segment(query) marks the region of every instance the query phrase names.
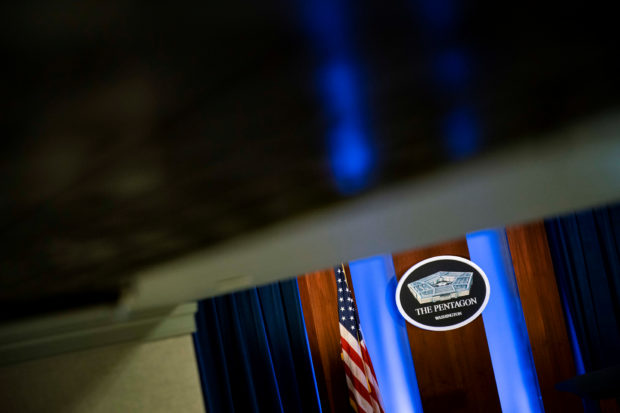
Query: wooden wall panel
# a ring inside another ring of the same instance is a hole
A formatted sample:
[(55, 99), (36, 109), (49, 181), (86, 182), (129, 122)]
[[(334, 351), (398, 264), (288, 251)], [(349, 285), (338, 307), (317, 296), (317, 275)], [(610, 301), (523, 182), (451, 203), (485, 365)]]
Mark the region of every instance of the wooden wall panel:
[[(439, 332), (425, 330), (406, 324), (424, 411), (425, 413), (440, 412), (501, 412), (501, 409), (483, 323), (479, 316), (475, 321), (461, 328), (449, 331)], [(406, 270), (421, 260), (439, 255), (453, 255), (468, 258), (469, 256), (466, 240), (462, 239), (427, 248), (400, 253), (393, 256), (397, 278), (400, 279)]]
[(341, 351), (339, 326), (338, 322), (337, 293), (333, 269), (313, 273), (298, 277), (298, 282), (301, 300), (313, 362), (321, 404), (324, 412), (346, 412), (350, 410), (344, 369), (340, 356)]
[(553, 266), (543, 221), (530, 224), (506, 228), (506, 231), (521, 301), (544, 405), (546, 412), (583, 412), (581, 400), (576, 396), (555, 390), (555, 383), (571, 378), (576, 374), (562, 306), (555, 278)]

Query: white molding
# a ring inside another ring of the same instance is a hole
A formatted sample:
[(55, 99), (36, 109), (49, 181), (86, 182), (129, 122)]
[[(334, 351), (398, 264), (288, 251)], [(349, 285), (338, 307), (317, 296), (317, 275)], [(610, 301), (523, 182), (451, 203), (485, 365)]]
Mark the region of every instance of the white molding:
[(199, 299), (270, 282), (329, 267), (341, 261), (350, 261), (373, 255), (415, 248), (463, 236), (469, 232), (493, 227), (519, 223), (620, 200), (620, 111), (572, 126), (540, 139), (525, 140), (515, 146), (437, 171), (307, 215), (266, 228), (194, 253), (138, 272), (133, 287), (125, 298), (131, 308), (141, 308)]
[(194, 315), (197, 309), (196, 302), (176, 306), (147, 310), (128, 314), (111, 307), (103, 307), (21, 321), (6, 325), (0, 326), (0, 365), (4, 365), (74, 351), (79, 351), (107, 345), (130, 341), (140, 341), (157, 340), (174, 336), (189, 334), (195, 331)]

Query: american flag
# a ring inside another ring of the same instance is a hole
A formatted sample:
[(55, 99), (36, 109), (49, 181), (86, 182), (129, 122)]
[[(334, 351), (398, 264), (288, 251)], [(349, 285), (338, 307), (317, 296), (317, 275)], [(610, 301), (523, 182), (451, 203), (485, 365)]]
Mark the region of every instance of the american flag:
[(344, 265), (334, 268), (338, 294), (339, 322), (341, 342), (341, 357), (344, 363), (350, 403), (354, 410), (359, 413), (384, 413), (383, 407), (373, 367), (365, 345), (359, 322), (356, 306), (346, 279)]

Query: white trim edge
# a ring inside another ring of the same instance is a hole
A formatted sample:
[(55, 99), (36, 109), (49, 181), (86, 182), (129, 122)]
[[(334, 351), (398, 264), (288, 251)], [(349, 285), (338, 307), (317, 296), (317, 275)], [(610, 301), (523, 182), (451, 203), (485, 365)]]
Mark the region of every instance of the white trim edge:
[[(396, 289), (395, 298), (398, 309), (401, 315), (411, 324), (422, 329), (434, 331), (446, 331), (456, 329), (468, 324), (477, 318), (487, 306), (490, 296), (491, 291), (489, 282), (487, 276), (481, 268), (473, 262), (467, 259), (461, 257), (448, 255), (443, 255), (426, 259), (417, 263), (406, 271), (399, 281)], [(486, 287), (486, 295), (484, 301), (479, 309), (471, 316), (467, 319), (457, 324), (443, 327), (439, 327), (429, 326), (418, 322), (408, 316), (402, 307), (400, 300), (398, 298), (408, 276), (410, 274), (418, 268), (430, 262), (447, 259), (462, 262), (467, 264), (475, 268), (484, 280)]]

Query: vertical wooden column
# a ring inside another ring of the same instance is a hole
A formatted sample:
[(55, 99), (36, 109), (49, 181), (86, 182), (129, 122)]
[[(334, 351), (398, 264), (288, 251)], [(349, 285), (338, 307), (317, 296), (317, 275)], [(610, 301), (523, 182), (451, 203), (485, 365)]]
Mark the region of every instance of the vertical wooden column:
[[(475, 321), (463, 327), (453, 330), (440, 332), (424, 330), (408, 324), (407, 329), (423, 407), (425, 413), (440, 412), (501, 412), (501, 408), (483, 324), (482, 317), (478, 317)], [(393, 255), (397, 279), (401, 278), (408, 268), (427, 258), (440, 255), (453, 255), (468, 258), (469, 254), (466, 240), (462, 239), (427, 248), (414, 250)]]
[(557, 286), (543, 221), (530, 224), (506, 228), (507, 236), (524, 315), (544, 406), (547, 412), (583, 412), (583, 407), (579, 397), (555, 390), (555, 383), (571, 378), (576, 374), (561, 302)]
[(321, 404), (324, 412), (348, 412), (350, 408), (344, 368), (340, 356), (341, 351), (337, 301), (337, 293), (333, 269), (308, 274), (298, 277), (300, 296), (313, 362)]

